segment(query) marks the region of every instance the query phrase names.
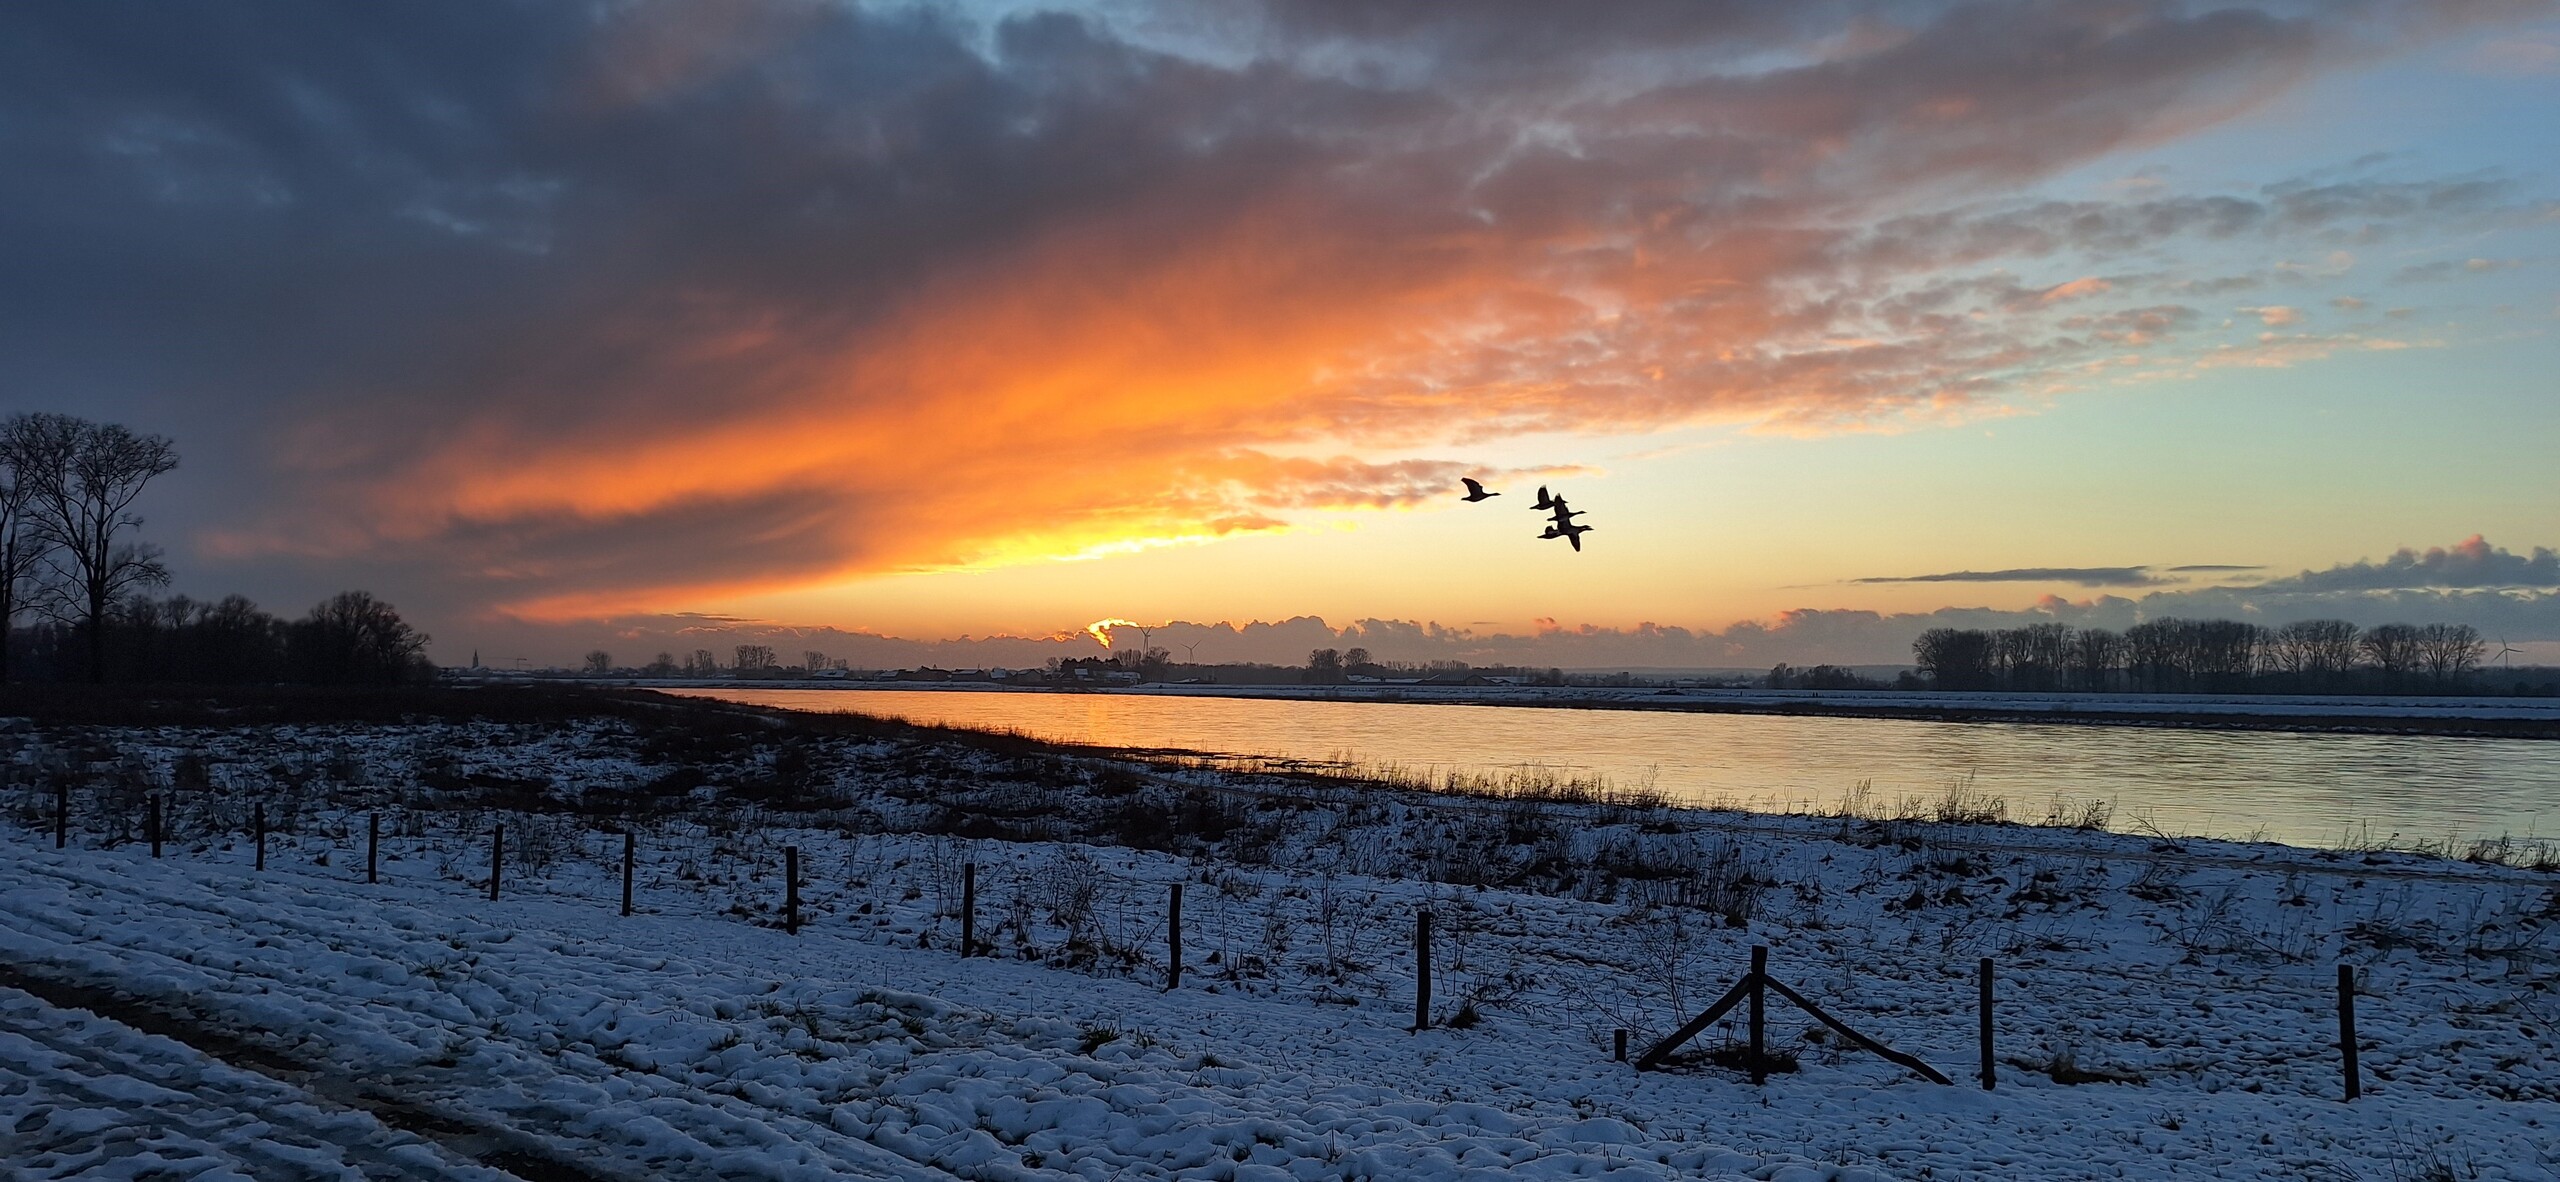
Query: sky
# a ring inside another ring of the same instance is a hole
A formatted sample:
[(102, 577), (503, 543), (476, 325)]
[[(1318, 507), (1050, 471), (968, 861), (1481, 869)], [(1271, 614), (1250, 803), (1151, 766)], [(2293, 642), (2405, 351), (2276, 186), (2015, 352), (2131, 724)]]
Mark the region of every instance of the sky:
[[(1100, 651), (1092, 621), (1129, 620), (1197, 660), (1294, 660), (1329, 642), (1395, 659), (1675, 667), (1894, 661), (1934, 622), (2122, 624), (2163, 615), (2471, 622), (2536, 659), (2560, 660), (2560, 397), (2560, 6), (2495, 0), (2030, 4), (1244, 0), (878, 4), (768, 0), (589, 4), (37, 3), (0, 10), (0, 411), (61, 410), (171, 436), (185, 461), (141, 505), (184, 593), (243, 593), (287, 615), (341, 588), (372, 589), (433, 634), (436, 659), (565, 664), (600, 646), (624, 661), (754, 640), (869, 663), (1021, 663)], [(1541, 484), (1589, 514), (1582, 551), (1537, 538)], [(1461, 475), (1503, 495), (1461, 504)]]

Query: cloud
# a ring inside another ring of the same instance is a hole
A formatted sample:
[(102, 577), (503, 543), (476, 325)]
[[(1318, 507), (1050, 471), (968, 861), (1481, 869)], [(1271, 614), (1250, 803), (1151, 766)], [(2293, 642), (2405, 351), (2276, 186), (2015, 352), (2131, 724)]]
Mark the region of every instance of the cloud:
[(2069, 583), (2085, 587), (2144, 586), (2172, 582), (2152, 575), (2148, 566), (2084, 568), (2023, 568), (1987, 571), (1961, 571), (1923, 575), (1855, 578), (1848, 582), (1859, 584), (1927, 583), (1995, 583), (2014, 582)]
[(2175, 566), (2167, 568), (2171, 573), (2221, 573), (2252, 572), (2267, 569), (2263, 566), (2253, 565), (2208, 564), (2191, 564)]
[(2474, 257), (2458, 261), (2442, 260), (2403, 267), (2394, 273), (2393, 280), (2402, 283), (2439, 281), (2466, 276), (2489, 274), (2522, 266), (2522, 261), (2513, 259), (2490, 259)]
[(2281, 327), (2299, 323), (2302, 317), (2299, 309), (2291, 306), (2279, 305), (2244, 307), (2240, 311), (2256, 315), (2266, 325), (2272, 327)]
[(2431, 547), (2423, 551), (2403, 547), (2381, 562), (2359, 561), (2260, 583), (2258, 590), (2271, 593), (2391, 590), (2421, 588), (2560, 588), (2560, 551), (2538, 546), (2522, 556), (2486, 542), (2482, 535), (2475, 534), (2449, 547)]
[(2146, 187), (2094, 202), (2014, 198), (2022, 186), (2236, 117), (2313, 77), (2468, 26), (2437, 5), (2382, 2), (2350, 9), (1920, 5), (1883, 20), (1850, 3), (1376, 6), (1293, 0), (971, 16), (968, 9), (738, 0), (714, 5), (345, 7), (316, 3), (174, 9), (141, 22), (99, 5), (15, 6), (0, 16), (0, 109), (15, 167), (1, 210), (0, 339), (24, 391), (59, 390), (188, 443), (198, 555), (212, 564), (368, 577), (403, 602), (534, 619), (652, 615), (713, 599), (910, 571), (1046, 561), (1291, 528), (1323, 513), (1405, 509), (1453, 479), (1469, 446), (1541, 432), (1638, 433), (1709, 422), (1785, 432), (1905, 429), (2004, 414), (2130, 349), (2164, 348), (2193, 317), (2124, 277), (2179, 241), (2274, 258), (2511, 217), (2517, 196), (2503, 180), (2325, 177), (2213, 194)]
[(2041, 302), (2050, 303), (2102, 293), (2111, 290), (2113, 286), (2108, 280), (2098, 277), (2085, 277), (2060, 284), (2046, 290), (2039, 297)]

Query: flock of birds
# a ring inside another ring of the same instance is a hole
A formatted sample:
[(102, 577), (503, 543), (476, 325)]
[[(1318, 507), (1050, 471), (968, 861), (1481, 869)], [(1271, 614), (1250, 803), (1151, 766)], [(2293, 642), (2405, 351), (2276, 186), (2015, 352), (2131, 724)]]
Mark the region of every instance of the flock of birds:
[[(1570, 508), (1564, 497), (1551, 495), (1546, 486), (1540, 486), (1533, 509), (1550, 514), (1550, 521), (1540, 539), (1566, 539), (1577, 553), (1581, 550), (1580, 536), (1595, 527), (1574, 524), (1574, 519), (1584, 514)], [(1503, 494), (1487, 490), (1475, 478), (1461, 478), (1468, 492), (1462, 499), (1470, 503), (1483, 501)]]

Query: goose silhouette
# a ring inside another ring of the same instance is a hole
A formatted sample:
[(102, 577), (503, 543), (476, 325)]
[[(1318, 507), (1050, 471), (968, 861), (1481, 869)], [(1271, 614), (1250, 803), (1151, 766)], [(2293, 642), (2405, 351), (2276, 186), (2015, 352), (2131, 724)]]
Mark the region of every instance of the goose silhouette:
[(1550, 524), (1539, 537), (1543, 539), (1564, 538), (1578, 554), (1581, 550), (1580, 535), (1591, 531), (1597, 527), (1589, 526), (1575, 526), (1567, 524)]
[(1553, 507), (1557, 503), (1550, 495), (1547, 486), (1539, 486), (1537, 498), (1533, 505), (1533, 509), (1537, 511), (1545, 511)]
[(1468, 491), (1463, 500), (1470, 503), (1478, 502), (1482, 500), (1501, 495), (1500, 493), (1487, 491), (1475, 478), (1462, 478), (1462, 482), (1466, 487)]

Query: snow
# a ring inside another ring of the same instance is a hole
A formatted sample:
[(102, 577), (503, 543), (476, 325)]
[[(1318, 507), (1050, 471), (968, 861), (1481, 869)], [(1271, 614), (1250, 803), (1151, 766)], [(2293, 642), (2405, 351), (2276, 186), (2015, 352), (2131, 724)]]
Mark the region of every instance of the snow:
[[(2397, 855), (2022, 827), (1440, 798), (865, 736), (735, 739), (668, 806), (615, 815), (674, 760), (643, 727), (590, 722), (94, 732), (16, 751), (17, 770), (78, 764), (179, 795), (166, 858), (120, 829), (116, 791), (85, 788), (72, 849), (50, 848), (50, 794), (17, 775), (0, 862), (0, 962), (41, 980), (100, 987), (303, 1069), (278, 1078), (79, 1010), (0, 989), (0, 1161), (35, 1177), (230, 1177), (497, 1176), (451, 1149), (384, 1128), (367, 1107), (381, 1097), (608, 1178), (2283, 1178), (2560, 1178), (2560, 898), (2550, 874)], [(1853, 1025), (1957, 1078), (1946, 1088), (1807, 1032), (1813, 1023), (1773, 998), (1772, 1040), (1800, 1064), (1759, 1087), (1716, 1065), (1641, 1074), (1609, 1058), (1610, 1030), (1632, 1027), (1637, 1052), (1729, 985), (1760, 943), (1776, 974)], [(2333, 1011), (2335, 964), (2357, 967), (2366, 1097), (2342, 1104)], [(1972, 1085), (1976, 957), (1999, 961), (2000, 1088)], [(1412, 1032), (1411, 916), (1427, 906), (1436, 918), (1435, 1029)], [(981, 957), (956, 956), (959, 866), (977, 864)], [(1164, 894), (1185, 883), (1185, 978), (1166, 989)], [(640, 915), (618, 916), (620, 825), (638, 830)], [(781, 848), (801, 850), (803, 929), (779, 928)], [(259, 798), (280, 827), (260, 875), (235, 818)], [(514, 853), (500, 902), (485, 899), (488, 824), (504, 821)], [(383, 882), (363, 882), (365, 815), (385, 817)], [(773, 778), (798, 765), (804, 786), (777, 804)], [(203, 788), (165, 788), (187, 756)]]
[(247, 1182), (270, 1178), (431, 1178), (495, 1182), (508, 1176), (459, 1158), (413, 1136), (386, 1129), (368, 1114), (323, 1103), (295, 1086), (222, 1063), (182, 1043), (145, 1034), (79, 1010), (61, 1010), (19, 990), (0, 987), (0, 1143), (8, 1149), (4, 1161), (20, 1177), (97, 1179), (196, 1179), (202, 1182)]

